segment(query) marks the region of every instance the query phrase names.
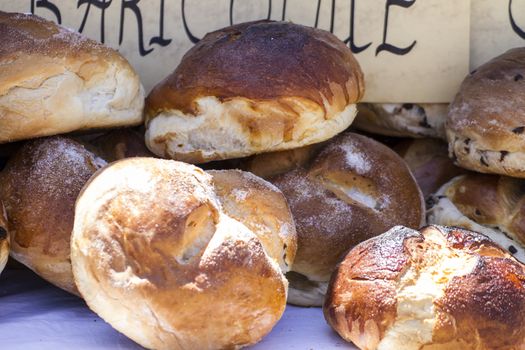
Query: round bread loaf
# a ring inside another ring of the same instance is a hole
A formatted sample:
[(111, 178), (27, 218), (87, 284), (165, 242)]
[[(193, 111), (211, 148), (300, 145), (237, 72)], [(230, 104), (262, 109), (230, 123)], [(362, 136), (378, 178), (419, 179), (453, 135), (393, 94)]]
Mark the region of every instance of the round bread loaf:
[(0, 201), (0, 273), (2, 272), (7, 263), (9, 254), (10, 238), (8, 230), (6, 211), (1, 200)]
[(525, 262), (525, 180), (502, 176), (472, 173), (455, 178), (440, 188), (429, 200), (429, 210), (427, 214), (428, 222), (433, 224), (463, 227), (484, 234), (509, 251), (520, 261)]
[(33, 15), (0, 12), (0, 97), (0, 143), (82, 130), (140, 124), (143, 119), (144, 93), (138, 76), (130, 65), (118, 52), (86, 38), (75, 32)]
[(73, 225), (75, 201), (83, 186), (94, 173), (109, 162), (129, 157), (136, 157), (150, 154), (143, 142), (143, 138), (132, 130), (124, 129), (109, 132), (100, 136), (88, 143), (82, 143), (66, 137), (57, 136), (28, 141), (9, 161), (4, 171), (0, 173), (0, 199), (3, 199), (9, 216), (12, 240), (11, 254), (15, 259), (29, 267), (46, 280), (71, 293), (78, 294), (74, 283), (70, 261), (70, 238)]
[(192, 163), (200, 163), (216, 160), (242, 157), (258, 153), (295, 148), (327, 140), (348, 127), (354, 119), (356, 111), (355, 103), (364, 95), (363, 75), (350, 49), (329, 32), (286, 22), (259, 21), (240, 24), (209, 33), (185, 55), (176, 70), (152, 90), (146, 101), (146, 142), (151, 151), (158, 155)]
[[(321, 306), (329, 279), (336, 265), (349, 249), (365, 240), (382, 233), (399, 223), (416, 229), (424, 223), (424, 201), (419, 188), (405, 162), (391, 149), (367, 137), (352, 133), (344, 133), (332, 140), (320, 150), (302, 150), (309, 156), (299, 157), (300, 161), (281, 162), (284, 166), (277, 170), (282, 174), (268, 178), (285, 194), (295, 220), (298, 237), (298, 246), (297, 255), (291, 272), (287, 274), (290, 284), (290, 288), (288, 301), (293, 304), (307, 306)], [(288, 159), (283, 152), (275, 155), (276, 159)], [(272, 159), (265, 155), (266, 163), (273, 164)], [(252, 161), (247, 168), (251, 170), (256, 163)], [(290, 170), (289, 164), (299, 164)]]
[(484, 173), (493, 173), (517, 177), (525, 178), (525, 99), (523, 95), (525, 91), (525, 48), (513, 49), (483, 65), (466, 77), (462, 84), (459, 92), (450, 107), (446, 124), (446, 129), (450, 153), (457, 164), (465, 168)]
[(405, 140), (395, 145), (394, 150), (405, 160), (412, 172), (425, 198), (434, 193), (443, 185), (454, 177), (467, 172), (464, 170), (454, 165), (453, 161), (448, 157), (447, 144), (440, 140), (428, 138), (424, 139), (415, 139)]
[(376, 134), (390, 136), (424, 138), (429, 137), (446, 139), (444, 126), (447, 115), (448, 104), (376, 104), (364, 103), (358, 105), (358, 114), (353, 124), (357, 129)]
[(345, 340), (352, 341), (359, 349), (401, 349), (412, 350), (425, 349), (440, 350), (521, 349), (525, 347), (525, 267), (499, 246), (483, 235), (462, 229), (430, 226), (418, 232), (404, 227), (396, 227), (382, 235), (371, 239), (354, 248), (338, 267), (331, 280), (324, 307), (324, 314), (327, 321)]
[(29, 267), (46, 280), (67, 291), (77, 294), (72, 275), (70, 260), (70, 239), (73, 223), (75, 201), (83, 186), (92, 175), (106, 163), (78, 142), (64, 137), (56, 136), (27, 142), (9, 161), (5, 169), (0, 174), (0, 199), (5, 203), (11, 230), (11, 254), (13, 258)]
[(282, 315), (286, 304), (287, 282), (283, 274), (291, 263), (295, 254), (296, 237), (291, 214), (281, 193), (273, 186), (250, 174), (234, 171), (206, 172), (185, 163), (149, 158), (131, 158), (111, 164), (92, 178), (81, 193), (77, 202), (71, 248), (73, 271), (77, 285), (88, 306), (119, 331), (146, 348), (163, 349), (209, 349), (238, 348), (255, 343), (269, 332)]

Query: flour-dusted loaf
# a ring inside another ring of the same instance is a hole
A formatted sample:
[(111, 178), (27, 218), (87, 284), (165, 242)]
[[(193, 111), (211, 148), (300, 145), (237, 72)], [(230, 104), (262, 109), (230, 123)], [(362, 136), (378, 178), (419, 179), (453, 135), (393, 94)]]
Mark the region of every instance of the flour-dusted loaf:
[(234, 25), (208, 34), (185, 55), (176, 70), (153, 89), (147, 98), (146, 107), (146, 140), (149, 148), (157, 155), (192, 163), (200, 163), (216, 160), (248, 156), (253, 154), (294, 148), (327, 140), (348, 127), (354, 119), (356, 111), (355, 103), (360, 100), (364, 93), (363, 73), (347, 45), (328, 32), (287, 22), (258, 21)]
[(450, 154), (457, 164), (468, 169), (484, 173), (491, 173), (524, 178), (525, 172), (525, 48), (515, 48), (481, 66), (465, 78), (457, 95), (450, 107), (446, 123), (446, 129)]
[[(406, 163), (393, 151), (384, 145), (365, 136), (346, 132), (331, 140), (321, 147), (308, 147), (298, 151), (286, 151), (268, 155), (261, 155), (249, 160), (243, 166), (248, 170), (272, 175), (267, 178), (282, 191), (287, 199), (295, 220), (298, 237), (298, 246), (297, 255), (291, 272), (287, 273), (290, 283), (289, 303), (307, 306), (322, 306), (329, 279), (336, 265), (351, 248), (365, 240), (380, 234), (396, 225), (401, 224), (418, 229), (424, 222), (424, 201), (419, 188)], [(265, 161), (257, 161), (260, 156)]]
[(0, 143), (83, 130), (96, 129), (139, 124), (143, 121), (144, 92), (137, 74), (123, 56), (116, 51), (63, 27), (34, 15), (0, 12)]
[(96, 171), (107, 163), (75, 140), (59, 136), (28, 141), (8, 162), (6, 167), (0, 174), (0, 198), (4, 203), (8, 215), (11, 238), (11, 254), (13, 258), (29, 267), (45, 279), (61, 288), (73, 293), (77, 293), (72, 276), (70, 260), (70, 237), (73, 226), (74, 210), (76, 198), (86, 182)]
[(525, 266), (488, 238), (480, 234), (462, 229), (437, 226), (430, 226), (418, 231), (398, 226), (380, 236), (371, 239), (355, 247), (345, 258), (332, 277), (324, 306), (324, 314), (327, 321), (344, 339), (353, 342), (359, 349), (374, 350), (390, 350), (394, 349), (413, 350), (427, 349), (438, 350), (460, 349), (465, 350), (519, 349), (525, 348)]
[(116, 329), (146, 348), (157, 349), (234, 349), (256, 343), (271, 330), (284, 312), (288, 284), (283, 272), (288, 271), (295, 255), (296, 237), (292, 217), (283, 195), (272, 185), (254, 175), (233, 170), (206, 172), (196, 167), (180, 162), (150, 158), (131, 158), (113, 163), (94, 176), (84, 188), (77, 201), (71, 247), (71, 257), (75, 281), (88, 306)]
[(63, 136), (55, 136), (28, 141), (14, 153), (7, 163), (6, 167), (0, 174), (0, 199), (4, 202), (8, 216), (11, 239), (11, 253), (12, 257), (29, 267), (46, 280), (69, 292), (78, 294), (73, 279), (70, 260), (70, 237), (73, 226), (75, 202), (82, 188), (94, 173), (109, 162), (129, 157), (136, 157), (150, 154), (143, 142), (143, 138), (131, 130), (123, 129), (106, 133), (87, 143)]

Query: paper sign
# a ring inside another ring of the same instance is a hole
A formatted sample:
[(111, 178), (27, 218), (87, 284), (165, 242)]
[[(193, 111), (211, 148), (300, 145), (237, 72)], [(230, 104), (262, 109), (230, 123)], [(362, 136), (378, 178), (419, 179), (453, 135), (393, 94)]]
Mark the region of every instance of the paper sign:
[(365, 100), (371, 102), (447, 102), (452, 99), (460, 83), (469, 70), (469, 26), (470, 18), (470, 0), (188, 0), (19, 0), (0, 0), (0, 9), (6, 11), (31, 12), (76, 30), (117, 49), (127, 57), (140, 74), (146, 90), (150, 90), (154, 85), (174, 70), (184, 53), (206, 33), (232, 24), (259, 19), (287, 20), (331, 31), (348, 44), (358, 59), (364, 72), (367, 86)]
[(525, 0), (472, 0), (471, 19), (472, 23), (471, 40), (471, 69), (475, 69), (482, 64), (514, 47), (525, 47)]

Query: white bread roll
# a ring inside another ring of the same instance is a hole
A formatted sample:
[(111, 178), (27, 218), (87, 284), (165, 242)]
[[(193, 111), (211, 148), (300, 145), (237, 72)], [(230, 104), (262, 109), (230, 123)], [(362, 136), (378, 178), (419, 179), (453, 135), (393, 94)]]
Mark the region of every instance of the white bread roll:
[(33, 15), (0, 12), (0, 116), (0, 143), (70, 132), (80, 130), (86, 130), (140, 124), (143, 119), (144, 93), (137, 74), (126, 60), (116, 51), (61, 26)]

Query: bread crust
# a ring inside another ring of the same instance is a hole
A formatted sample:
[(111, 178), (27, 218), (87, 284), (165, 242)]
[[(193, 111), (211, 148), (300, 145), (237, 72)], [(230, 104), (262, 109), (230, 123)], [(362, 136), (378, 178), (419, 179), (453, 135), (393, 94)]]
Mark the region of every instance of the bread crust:
[(143, 121), (144, 92), (137, 75), (131, 66), (118, 52), (56, 24), (33, 15), (0, 12), (0, 36), (2, 43), (0, 50), (0, 131), (0, 143), (51, 135), (79, 130), (86, 130), (139, 124)]
[[(224, 28), (208, 34), (186, 53), (176, 70), (152, 90), (147, 99), (147, 114), (149, 119), (160, 111), (176, 109), (185, 113), (198, 114), (194, 101), (201, 96), (215, 96), (222, 100), (241, 96), (251, 100), (272, 100), (284, 97), (300, 97), (324, 107), (326, 100), (340, 111), (349, 104), (356, 103), (364, 94), (363, 75), (358, 63), (346, 45), (329, 32), (287, 22), (257, 21), (244, 23)], [(342, 91), (334, 91), (332, 84), (337, 86)]]
[[(198, 168), (179, 162), (146, 158), (131, 158), (113, 163), (92, 177), (78, 198), (71, 247), (73, 270), (77, 285), (88, 306), (115, 328), (146, 348), (165, 349), (201, 349), (238, 348), (255, 343), (268, 333), (283, 313), (286, 301), (287, 282), (279, 265), (286, 251), (293, 257), (294, 238), (292, 231), (286, 236), (274, 231), (273, 224), (252, 230), (262, 222), (251, 211), (251, 207), (241, 210), (228, 201), (234, 199), (224, 197), (229, 185), (240, 182), (242, 191), (250, 184), (251, 193), (239, 194), (240, 204), (261, 198), (259, 191), (270, 188), (259, 179), (254, 187), (252, 176), (234, 172), (230, 178), (225, 172), (214, 172), (210, 175)], [(273, 218), (268, 203), (262, 203), (261, 216), (271, 220), (281, 220), (277, 217)], [(272, 191), (268, 197), (281, 202), (276, 204), (286, 207), (284, 199), (275, 196), (278, 192)], [(292, 220), (290, 212), (284, 222)], [(283, 241), (291, 243), (284, 248)]]
[[(447, 136), (452, 157), (456, 158), (459, 165), (475, 171), (519, 177), (525, 177), (525, 167), (518, 161), (511, 162), (507, 155), (519, 154), (523, 160), (525, 148), (525, 139), (523, 135), (525, 128), (525, 98), (523, 98), (525, 69), (525, 48), (516, 48), (509, 51), (483, 65), (466, 77), (455, 99), (450, 107), (446, 123)], [(483, 157), (486, 152), (491, 157)], [(504, 152), (504, 156), (500, 157), (500, 152)]]
[(454, 163), (448, 156), (447, 144), (439, 139), (415, 139), (405, 140), (395, 145), (394, 150), (406, 161), (423, 193), (425, 199), (436, 192), (443, 185), (456, 176), (466, 173), (465, 170), (454, 165)]
[(146, 147), (143, 134), (129, 128), (112, 130), (97, 137), (89, 142), (106, 161), (111, 162), (132, 157), (152, 157), (154, 156)]
[(353, 342), (361, 349), (403, 348), (408, 349), (522, 349), (525, 343), (525, 267), (504, 250), (485, 236), (466, 230), (436, 226), (430, 226), (419, 231), (396, 227), (382, 235), (364, 242), (351, 251), (340, 265), (332, 278), (324, 307), (326, 321), (345, 339)]
[(512, 253), (518, 260), (525, 262), (525, 180), (502, 176), (472, 173), (461, 176), (456, 177), (441, 187), (429, 200), (429, 210), (427, 214), (428, 222), (433, 224), (463, 227), (483, 233)]
[(146, 136), (148, 147), (158, 155), (188, 162), (195, 163), (246, 156), (258, 153), (294, 148), (326, 140), (349, 126), (355, 115), (354, 104), (364, 95), (364, 81), (360, 67), (347, 46), (330, 33), (321, 30), (285, 22), (257, 21), (232, 26), (208, 34), (185, 55), (176, 70), (152, 90), (146, 101), (147, 132)]
[(74, 207), (77, 196), (89, 178), (106, 163), (78, 142), (64, 137), (57, 136), (28, 142), (10, 159), (5, 169), (0, 174), (0, 197), (4, 203), (9, 217), (9, 225), (12, 229), (11, 254), (15, 259), (24, 264), (48, 281), (71, 293), (78, 294), (72, 276), (69, 253), (70, 236), (73, 227)]
[[(290, 280), (291, 288), (304, 289), (290, 292), (289, 302), (300, 305), (313, 306), (321, 306), (323, 285), (328, 281), (334, 268), (347, 251), (359, 243), (380, 233), (401, 222), (408, 226), (416, 228), (424, 223), (424, 201), (419, 188), (407, 165), (395, 152), (383, 145), (365, 136), (347, 132), (338, 136), (319, 149), (305, 149), (300, 153), (289, 151), (274, 154), (275, 158), (281, 164), (280, 169), (270, 166), (270, 173), (280, 173), (268, 179), (283, 192), (288, 201), (296, 223), (298, 238), (298, 250), (292, 271), (302, 275), (312, 283), (307, 284), (296, 276)], [(264, 167), (254, 166), (260, 163), (253, 159), (248, 161), (246, 169), (267, 172)], [(273, 163), (271, 155), (263, 155), (264, 162)], [(314, 293), (316, 297), (308, 297), (309, 292)]]
[(10, 238), (8, 228), (7, 215), (5, 209), (1, 200), (0, 201), (0, 273), (2, 272), (7, 263), (8, 258), (9, 254), (10, 244)]

